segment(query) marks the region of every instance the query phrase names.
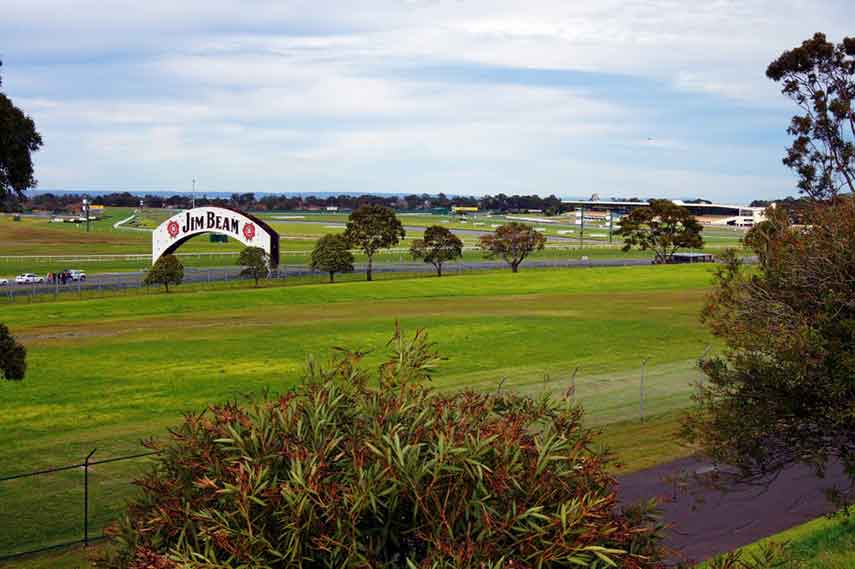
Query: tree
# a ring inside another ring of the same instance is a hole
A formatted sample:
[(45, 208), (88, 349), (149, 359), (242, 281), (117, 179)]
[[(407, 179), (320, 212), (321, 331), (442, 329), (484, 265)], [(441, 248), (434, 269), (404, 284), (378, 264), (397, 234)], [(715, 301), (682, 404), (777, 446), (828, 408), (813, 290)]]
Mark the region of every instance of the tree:
[(265, 250), (258, 247), (246, 247), (240, 254), (237, 261), (237, 264), (244, 267), (241, 271), (239, 276), (248, 276), (254, 279), (256, 288), (258, 286), (260, 278), (266, 277), (270, 271), (270, 260), (269, 256)]
[(442, 276), (442, 267), (444, 263), (462, 257), (463, 242), (447, 228), (435, 225), (425, 229), (423, 239), (415, 240), (410, 249), (412, 256), (416, 259), (422, 259), (426, 262), (434, 265), (438, 276)]
[(175, 255), (163, 255), (157, 260), (144, 279), (143, 284), (147, 286), (151, 285), (162, 284), (168, 294), (170, 284), (179, 285), (183, 282), (184, 273), (184, 269), (183, 265)]
[(26, 350), (24, 346), (17, 342), (8, 329), (4, 324), (0, 324), (0, 379), (13, 380), (23, 380), (26, 372)]
[(782, 162), (799, 176), (798, 186), (803, 193), (816, 200), (829, 200), (842, 191), (855, 192), (855, 111), (852, 106), (855, 95), (855, 38), (846, 38), (836, 46), (827, 40), (824, 34), (818, 33), (798, 47), (784, 52), (768, 66), (766, 74), (771, 80), (782, 83), (782, 92), (801, 108), (802, 114), (794, 115), (787, 132), (795, 138)]
[(353, 272), (354, 255), (349, 251), (349, 242), (341, 235), (327, 234), (317, 241), (311, 256), (310, 269), (329, 273), (329, 283), (334, 282), (334, 274), (338, 273)]
[[(23, 199), (25, 190), (36, 185), (31, 155), (42, 146), (42, 138), (36, 130), (34, 121), (18, 108), (13, 103), (4, 93), (0, 92), (0, 200), (9, 194)], [(0, 87), (2, 87), (2, 77), (0, 77)]]
[[(794, 463), (810, 464), (821, 475), (830, 460), (841, 461), (851, 481), (855, 482), (855, 375), (855, 261), (852, 245), (855, 240), (855, 202), (850, 198), (838, 198), (834, 204), (814, 206), (808, 226), (792, 226), (787, 215), (773, 213), (745, 239), (757, 254), (760, 266), (746, 270), (732, 251), (716, 272), (715, 286), (703, 309), (703, 320), (727, 347), (723, 355), (702, 362), (702, 368), (709, 379), (696, 393), (696, 407), (685, 420), (684, 435), (720, 463), (736, 466), (735, 478), (746, 481), (762, 481)], [(832, 494), (843, 502), (844, 494)]]
[(682, 248), (703, 248), (703, 242), (701, 234), (703, 228), (687, 209), (668, 200), (659, 199), (650, 201), (649, 206), (636, 209), (619, 221), (619, 228), (616, 234), (624, 238), (623, 252), (637, 247), (641, 250), (652, 250), (655, 256), (654, 263), (670, 263), (675, 252)]
[(518, 272), (519, 265), (531, 252), (543, 249), (546, 241), (545, 236), (528, 225), (516, 222), (512, 222), (500, 226), (493, 234), (483, 235), (480, 238), (481, 247), (484, 251), (484, 257), (489, 258), (501, 257), (510, 265), (514, 273)]
[(398, 244), (405, 236), (405, 232), (401, 223), (397, 218), (393, 210), (381, 205), (363, 205), (351, 213), (344, 234), (345, 238), (351, 246), (360, 248), (366, 255), (368, 259), (366, 275), (368, 281), (372, 281), (373, 256), (379, 249), (392, 247)]
[(621, 506), (607, 455), (595, 444), (594, 433), (584, 427), (582, 410), (569, 398), (535, 397), (500, 390), (451, 392), (431, 390), (428, 382), (441, 359), (423, 331), (408, 337), (396, 329), (386, 361), (370, 373), (360, 364), (364, 352), (341, 350), (327, 366), (309, 359), (303, 379), (288, 393), (213, 406), (201, 413), (189, 413), (165, 441), (148, 443), (157, 453), (120, 523), (108, 530), (116, 547), (106, 548), (104, 566), (114, 569), (201, 567), (287, 567), (485, 569), (532, 567), (555, 569), (570, 567), (664, 568), (661, 527), (652, 516), (652, 504)]

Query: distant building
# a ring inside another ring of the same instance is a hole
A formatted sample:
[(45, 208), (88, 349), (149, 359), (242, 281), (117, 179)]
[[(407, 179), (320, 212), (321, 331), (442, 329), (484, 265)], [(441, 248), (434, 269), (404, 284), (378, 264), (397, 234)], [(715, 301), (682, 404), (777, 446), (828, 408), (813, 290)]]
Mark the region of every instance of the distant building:
[[(671, 200), (677, 205), (684, 207), (703, 224), (740, 227), (751, 227), (765, 219), (764, 212), (766, 208), (737, 205), (706, 203), (686, 203), (680, 200)], [(610, 211), (617, 217), (624, 215), (635, 209), (648, 206), (650, 202), (586, 200), (567, 200), (562, 202), (564, 206), (574, 207), (580, 210), (584, 209), (586, 220), (590, 216), (608, 218)]]

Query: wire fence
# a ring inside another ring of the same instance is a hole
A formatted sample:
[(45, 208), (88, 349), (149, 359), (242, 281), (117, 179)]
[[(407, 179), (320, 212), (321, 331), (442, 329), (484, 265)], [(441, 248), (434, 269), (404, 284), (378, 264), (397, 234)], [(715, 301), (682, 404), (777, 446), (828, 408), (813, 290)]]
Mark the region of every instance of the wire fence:
[(24, 556), (90, 543), (104, 539), (104, 529), (120, 516), (127, 500), (136, 491), (131, 482), (141, 471), (145, 458), (157, 453), (151, 451), (93, 461), (97, 449), (93, 449), (82, 462), (0, 477), (0, 503), (3, 512), (0, 536), (0, 562)]
[[(11, 303), (28, 303), (66, 298), (98, 298), (120, 296), (159, 294), (163, 289), (159, 286), (145, 285), (143, 272), (118, 272), (106, 274), (92, 275), (83, 280), (20, 283), (10, 282), (0, 287), (0, 302)], [(224, 266), (203, 268), (185, 267), (184, 281), (177, 290), (200, 290), (217, 289), (254, 285), (254, 280), (250, 277), (240, 275), (240, 267), (231, 264)], [(386, 252), (374, 259), (373, 273), (381, 278), (392, 278), (396, 275), (411, 276), (429, 276), (435, 274), (435, 269), (431, 264), (412, 260), (404, 250), (398, 252)], [(601, 265), (622, 266), (650, 264), (650, 260), (645, 258), (627, 259), (590, 259), (584, 255), (549, 255), (527, 259), (522, 266), (522, 270), (529, 268), (557, 268), (590, 267)], [(328, 274), (311, 270), (305, 262), (298, 264), (283, 264), (261, 281), (266, 286), (281, 286), (285, 284), (318, 283), (327, 281)], [(443, 274), (459, 274), (509, 268), (501, 259), (492, 261), (470, 258), (444, 264)], [(366, 265), (365, 261), (358, 261), (353, 273), (336, 275), (336, 280), (363, 280)]]
[[(94, 449), (77, 463), (0, 477), (0, 562), (18, 557), (82, 544), (87, 545), (105, 538), (104, 529), (122, 516), (129, 500), (139, 490), (133, 483), (151, 463), (152, 451), (100, 459)], [(692, 395), (703, 378), (698, 362), (708, 354), (709, 348), (695, 357), (664, 362), (640, 356), (624, 370), (603, 372), (592, 366), (565, 369), (559, 374), (544, 374), (538, 377), (520, 375), (505, 379), (500, 378), (466, 385), (476, 390), (506, 389), (534, 395), (547, 391), (557, 396), (570, 397), (585, 407), (587, 425), (597, 427), (624, 421), (642, 421), (690, 406)]]

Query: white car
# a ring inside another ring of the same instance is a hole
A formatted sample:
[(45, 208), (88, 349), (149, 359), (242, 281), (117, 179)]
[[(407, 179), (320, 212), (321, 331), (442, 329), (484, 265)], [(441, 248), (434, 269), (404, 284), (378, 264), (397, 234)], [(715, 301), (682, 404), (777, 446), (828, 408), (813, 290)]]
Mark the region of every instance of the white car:
[(27, 273), (16, 276), (15, 281), (16, 284), (43, 283), (44, 282), (44, 278), (32, 273)]
[(69, 270), (69, 271), (72, 281), (84, 281), (86, 280), (86, 276), (85, 272), (78, 270)]
[(9, 284), (9, 280), (5, 278), (0, 278), (0, 286), (8, 286)]

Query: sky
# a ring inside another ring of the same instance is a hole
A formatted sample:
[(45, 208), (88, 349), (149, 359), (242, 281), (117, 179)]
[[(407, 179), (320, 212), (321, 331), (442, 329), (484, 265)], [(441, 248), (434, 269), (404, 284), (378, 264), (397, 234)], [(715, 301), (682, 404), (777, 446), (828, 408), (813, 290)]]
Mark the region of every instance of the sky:
[(855, 3), (850, 0), (369, 0), (349, 1), (309, 0), (153, 0), (126, 2), (99, 0), (0, 0), (0, 55), (4, 92), (35, 120), (45, 144), (35, 157), (39, 189), (190, 191), (194, 176), (201, 192), (290, 192), (498, 194), (553, 194), (564, 197), (697, 197), (735, 204), (796, 194), (795, 177), (780, 162), (789, 140), (785, 128), (796, 109), (764, 75), (769, 61), (821, 30), (834, 42), (854, 33)]

